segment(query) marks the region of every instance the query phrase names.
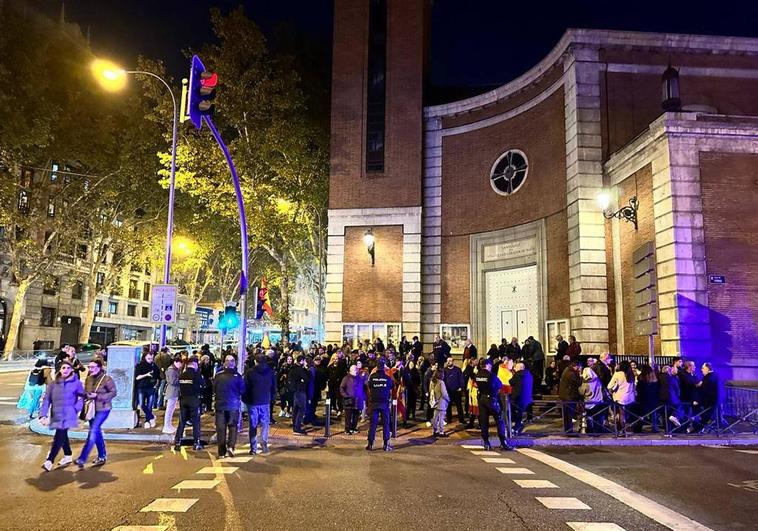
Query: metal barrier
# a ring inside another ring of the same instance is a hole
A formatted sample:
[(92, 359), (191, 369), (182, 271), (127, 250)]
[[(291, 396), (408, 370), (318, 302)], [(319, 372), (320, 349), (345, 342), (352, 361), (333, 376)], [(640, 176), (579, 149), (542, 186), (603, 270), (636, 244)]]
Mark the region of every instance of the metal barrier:
[(325, 437), (328, 438), (331, 436), (331, 399), (326, 397), (325, 404)]
[(3, 361), (22, 361), (29, 360), (27, 361), (35, 360), (39, 358), (45, 359), (52, 356), (54, 351), (52, 350), (13, 350), (10, 354), (10, 358)]

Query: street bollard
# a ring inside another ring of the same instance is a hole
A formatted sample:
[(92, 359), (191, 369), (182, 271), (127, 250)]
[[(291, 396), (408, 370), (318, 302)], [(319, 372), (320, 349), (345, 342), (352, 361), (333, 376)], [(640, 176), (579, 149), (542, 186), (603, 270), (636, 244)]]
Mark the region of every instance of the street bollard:
[(391, 435), (393, 439), (397, 437), (397, 400), (393, 398), (392, 403), (392, 409), (391, 413), (392, 421), (392, 431)]
[(510, 399), (510, 395), (506, 393), (506, 410), (505, 414), (506, 418), (506, 437), (509, 441), (512, 437), (512, 419)]
[(331, 401), (329, 397), (325, 401), (325, 437), (330, 437), (331, 435), (330, 431), (331, 415)]

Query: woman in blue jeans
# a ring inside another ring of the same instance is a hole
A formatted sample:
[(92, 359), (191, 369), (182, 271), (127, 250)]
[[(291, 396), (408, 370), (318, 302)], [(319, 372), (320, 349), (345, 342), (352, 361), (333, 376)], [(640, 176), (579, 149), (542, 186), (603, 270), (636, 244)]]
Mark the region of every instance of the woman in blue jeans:
[(141, 361), (135, 366), (135, 377), (138, 405), (141, 409), (145, 417), (143, 427), (146, 428), (154, 428), (156, 425), (153, 410), (156, 394), (156, 388), (160, 378), (160, 369), (154, 361), (154, 353), (148, 350), (143, 353)]
[(101, 427), (110, 413), (112, 400), (117, 394), (117, 390), (112, 378), (105, 373), (103, 362), (100, 358), (96, 358), (88, 364), (88, 375), (84, 385), (87, 401), (94, 401), (95, 415), (90, 421), (90, 426), (87, 438), (79, 458), (74, 462), (79, 468), (83, 468), (93, 446), (97, 446), (98, 457), (92, 462), (93, 466), (102, 466), (106, 461), (106, 449)]

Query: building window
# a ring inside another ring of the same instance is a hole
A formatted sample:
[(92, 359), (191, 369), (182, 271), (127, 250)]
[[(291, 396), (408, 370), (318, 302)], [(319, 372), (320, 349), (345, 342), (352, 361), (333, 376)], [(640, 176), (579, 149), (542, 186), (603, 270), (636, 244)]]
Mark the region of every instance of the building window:
[(510, 195), (514, 193), (522, 186), (526, 179), (528, 172), (528, 165), (526, 157), (522, 151), (516, 149), (507, 151), (498, 158), (493, 165), (490, 174), (490, 183), (494, 191), (501, 195)]
[(21, 170), (20, 187), (30, 187), (32, 183), (34, 173), (32, 169), (25, 168)]
[(76, 257), (80, 259), (84, 260), (87, 258), (88, 250), (88, 246), (85, 244), (77, 244), (76, 251)]
[(177, 309), (179, 314), (184, 314), (186, 310), (186, 307), (184, 303), (179, 302), (178, 305)]
[(55, 309), (48, 307), (41, 307), (41, 317), (40, 324), (41, 326), (50, 327), (54, 326), (55, 314)]
[(136, 305), (129, 304), (127, 307), (127, 316), (132, 317), (136, 317)]
[(74, 284), (72, 288), (72, 299), (79, 300), (83, 299), (83, 282), (78, 280), (73, 283)]
[(55, 203), (53, 199), (49, 199), (48, 204), (47, 212), (47, 216), (50, 218), (54, 218), (56, 212)]
[(96, 277), (96, 285), (98, 289), (102, 288), (104, 286), (105, 280), (105, 276), (103, 272), (97, 272)]
[(57, 163), (53, 163), (52, 166), (50, 176), (50, 180), (51, 182), (55, 182), (58, 180), (58, 176), (59, 166)]
[(27, 191), (21, 190), (18, 196), (18, 210), (26, 215), (29, 211), (29, 196)]
[(145, 306), (144, 305), (141, 309), (141, 317), (147, 319), (149, 316), (149, 308)]
[(43, 287), (43, 294), (48, 295), (57, 295), (59, 291), (60, 283), (60, 277), (54, 276), (50, 276), (46, 277)]
[(144, 283), (143, 294), (142, 293), (144, 302), (145, 301), (150, 301), (151, 284), (147, 282)]
[(108, 303), (108, 313), (113, 314), (117, 314), (118, 312), (118, 302), (110, 301)]
[(132, 299), (138, 299), (140, 298), (140, 294), (138, 288), (138, 281), (130, 278), (129, 283), (129, 298)]
[(96, 313), (101, 313), (102, 311), (102, 303), (103, 301), (99, 299), (96, 299), (94, 308)]
[(370, 0), (369, 17), (369, 26), (366, 119), (366, 172), (383, 172), (385, 155), (386, 82), (387, 9), (387, 0)]

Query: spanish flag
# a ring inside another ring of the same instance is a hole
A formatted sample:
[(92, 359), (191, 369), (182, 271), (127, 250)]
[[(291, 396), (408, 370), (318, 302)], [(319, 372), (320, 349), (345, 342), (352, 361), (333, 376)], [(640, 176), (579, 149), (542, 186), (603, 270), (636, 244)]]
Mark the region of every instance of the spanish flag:
[(256, 311), (256, 319), (259, 320), (263, 318), (264, 314), (273, 315), (270, 299), (268, 294), (267, 281), (264, 275), (261, 280), (261, 284), (258, 293), (258, 297)]

